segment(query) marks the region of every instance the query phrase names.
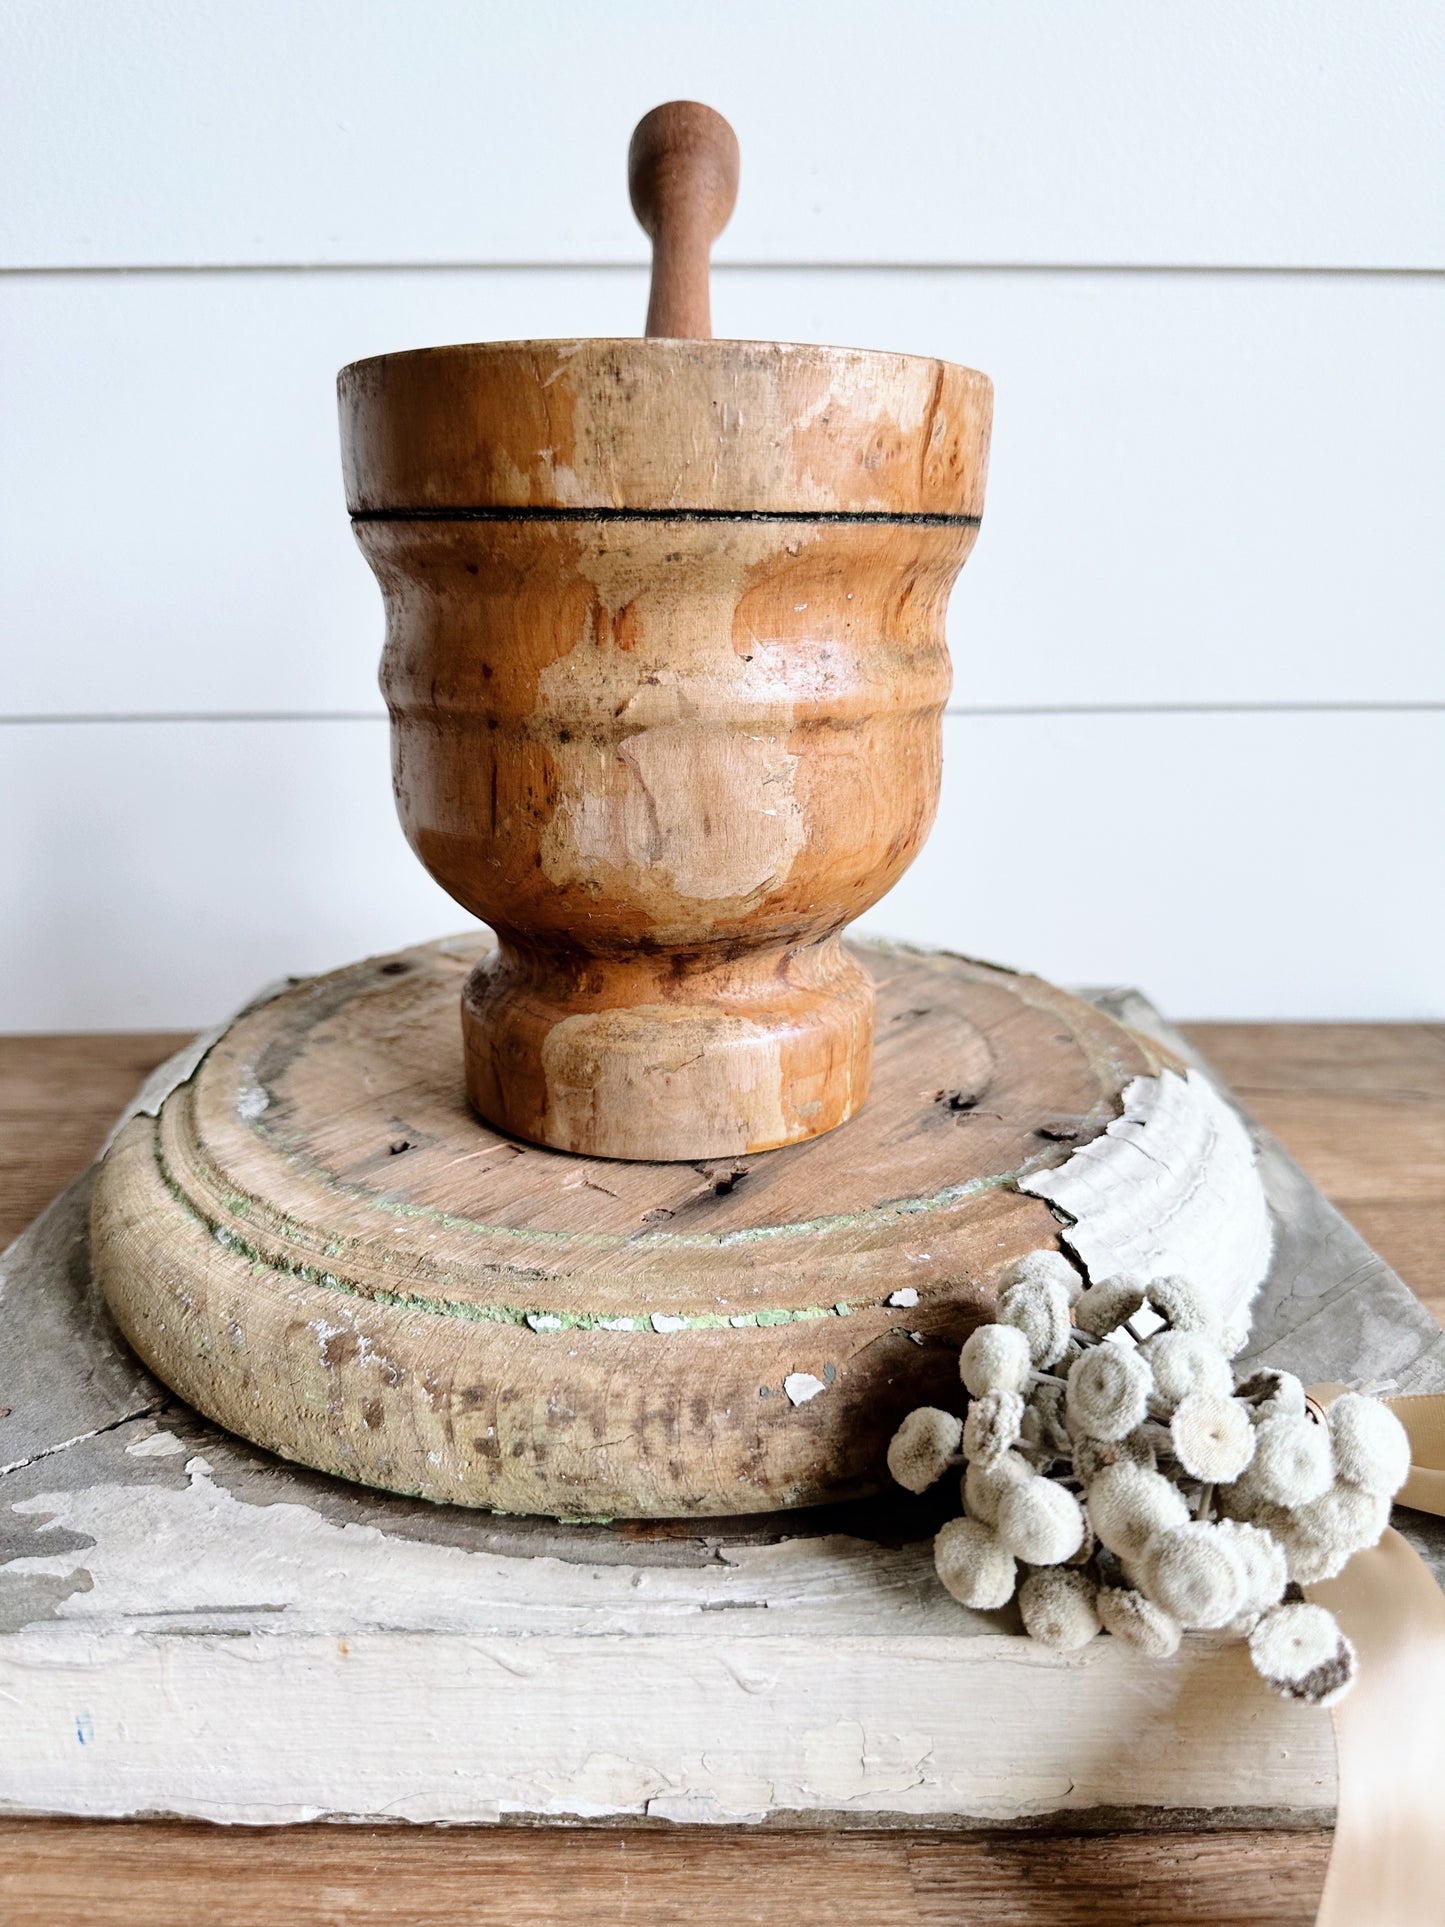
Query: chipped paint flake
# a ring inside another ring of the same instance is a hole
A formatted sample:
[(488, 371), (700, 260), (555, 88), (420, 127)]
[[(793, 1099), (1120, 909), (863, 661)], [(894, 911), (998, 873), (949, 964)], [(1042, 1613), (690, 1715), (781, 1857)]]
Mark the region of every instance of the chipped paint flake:
[(128, 1444), (125, 1449), (127, 1456), (144, 1459), (166, 1458), (179, 1455), (185, 1451), (185, 1444), (174, 1434), (164, 1429)]
[(256, 1079), (248, 1078), (239, 1085), (236, 1098), (236, 1112), (244, 1121), (253, 1122), (261, 1117), (269, 1107), (270, 1101), (269, 1095)]
[(822, 1393), (826, 1388), (823, 1380), (810, 1373), (795, 1372), (787, 1376), (784, 1381), (784, 1391), (792, 1403), (797, 1406), (807, 1402)]
[(905, 1792), (919, 1785), (933, 1749), (929, 1734), (917, 1732), (870, 1736), (858, 1721), (840, 1720), (828, 1726), (811, 1730), (802, 1735), (805, 1789), (821, 1803), (843, 1805), (866, 1796)]

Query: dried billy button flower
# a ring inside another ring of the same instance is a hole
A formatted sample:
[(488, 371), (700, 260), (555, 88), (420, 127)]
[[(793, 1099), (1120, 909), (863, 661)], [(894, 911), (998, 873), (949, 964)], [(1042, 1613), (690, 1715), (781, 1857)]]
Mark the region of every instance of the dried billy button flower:
[(977, 1520), (964, 1517), (950, 1521), (937, 1534), (934, 1544), (935, 1569), (941, 1582), (957, 1601), (978, 1610), (992, 1610), (1002, 1607), (1014, 1596), (1016, 1571), (1014, 1559), (1000, 1543), (992, 1529)]
[(1179, 1647), (1182, 1630), (1177, 1620), (1144, 1594), (1127, 1588), (1101, 1587), (1096, 1596), (1096, 1609), (1105, 1631), (1155, 1658), (1170, 1657)]
[(908, 1414), (893, 1437), (887, 1452), (888, 1469), (895, 1481), (910, 1492), (920, 1493), (936, 1482), (958, 1453), (962, 1434), (962, 1421), (954, 1415), (937, 1408), (921, 1407)]
[(1064, 1290), (1071, 1305), (1078, 1299), (1083, 1288), (1083, 1281), (1074, 1266), (1060, 1252), (1041, 1248), (1009, 1264), (999, 1279), (999, 1293), (1018, 1283), (1028, 1281), (1057, 1284)]
[(1181, 1401), (1174, 1411), (1170, 1429), (1175, 1456), (1185, 1471), (1202, 1480), (1223, 1483), (1238, 1479), (1254, 1455), (1256, 1436), (1245, 1408), (1231, 1397), (1197, 1391)]
[(1411, 1444), (1402, 1424), (1389, 1407), (1376, 1399), (1346, 1392), (1329, 1407), (1328, 1420), (1336, 1469), (1341, 1480), (1364, 1491), (1392, 1498), (1400, 1490), (1410, 1470)]
[(1070, 1306), (1068, 1294), (1061, 1284), (1046, 1279), (1026, 1278), (999, 1294), (996, 1319), (1000, 1325), (1018, 1329), (1028, 1341), (1032, 1365), (1043, 1371), (1056, 1362), (1068, 1346), (1070, 1338)]
[(1340, 1481), (1320, 1497), (1288, 1510), (1283, 1518), (1268, 1519), (1268, 1527), (1284, 1545), (1290, 1578), (1301, 1585), (1311, 1584), (1336, 1576), (1355, 1553), (1377, 1543), (1389, 1521), (1390, 1501), (1385, 1495), (1369, 1493)]
[[(975, 1331), (961, 1351), (960, 1372), (970, 1400), (964, 1421), (933, 1407), (911, 1413), (889, 1447), (889, 1465), (899, 1484), (922, 1491), (962, 1454), (964, 1515), (945, 1524), (933, 1544), (938, 1578), (956, 1599), (977, 1610), (993, 1610), (1017, 1594), (1027, 1632), (1058, 1651), (1075, 1651), (1102, 1628), (1144, 1653), (1166, 1656), (1177, 1649), (1183, 1629), (1226, 1629), (1248, 1638), (1255, 1665), (1276, 1692), (1322, 1705), (1349, 1688), (1356, 1658), (1327, 1612), (1288, 1598), (1289, 1587), (1332, 1576), (1357, 1550), (1377, 1542), (1409, 1463), (1409, 1443), (1397, 1419), (1375, 1399), (1346, 1394), (1323, 1424), (1308, 1415), (1299, 1379), (1271, 1368), (1236, 1374), (1228, 1356), (1244, 1344), (1241, 1332), (1222, 1329), (1208, 1296), (1182, 1279), (1113, 1279), (1079, 1292), (1075, 1269), (1055, 1251), (1040, 1251), (1010, 1267), (996, 1322)], [(1147, 1306), (1164, 1327), (1141, 1340), (1128, 1322)]]
[(1285, 1549), (1270, 1533), (1252, 1525), (1226, 1520), (1218, 1523), (1216, 1530), (1220, 1537), (1233, 1548), (1243, 1568), (1245, 1589), (1237, 1619), (1247, 1619), (1251, 1625), (1256, 1617), (1276, 1605), (1283, 1595), (1288, 1578)]
[(1334, 1470), (1330, 1435), (1326, 1428), (1308, 1417), (1283, 1417), (1265, 1420), (1255, 1428), (1255, 1449), (1245, 1486), (1246, 1496), (1293, 1509), (1321, 1496), (1331, 1486)]
[(1050, 1479), (1037, 1477), (1012, 1483), (998, 1503), (996, 1529), (1000, 1540), (1014, 1556), (1035, 1566), (1055, 1566), (1071, 1558), (1079, 1549), (1085, 1538), (1085, 1519), (1079, 1503), (1065, 1487)]
[(1139, 1348), (1154, 1377), (1152, 1405), (1159, 1415), (1167, 1418), (1184, 1399), (1198, 1392), (1228, 1397), (1233, 1391), (1233, 1371), (1217, 1342), (1205, 1334), (1189, 1331), (1164, 1330), (1145, 1340)]
[(1257, 1424), (1268, 1418), (1281, 1417), (1304, 1417), (1306, 1410), (1304, 1390), (1301, 1380), (1293, 1374), (1264, 1367), (1253, 1373), (1238, 1385), (1235, 1394), (1251, 1408), (1253, 1421)]
[(1158, 1473), (1125, 1461), (1101, 1471), (1086, 1488), (1089, 1517), (1101, 1544), (1121, 1558), (1137, 1559), (1156, 1535), (1189, 1522), (1189, 1510), (1176, 1485)]
[(1357, 1666), (1356, 1651), (1325, 1607), (1300, 1603), (1281, 1606), (1265, 1615), (1249, 1636), (1249, 1651), (1256, 1670), (1269, 1686), (1283, 1697), (1326, 1708), (1339, 1700), (1353, 1683)]
[(1120, 1440), (1144, 1419), (1152, 1384), (1150, 1368), (1139, 1352), (1107, 1341), (1081, 1355), (1069, 1372), (1066, 1413), (1071, 1432), (1105, 1440)]
[(1019, 1394), (1009, 1391), (992, 1391), (970, 1401), (963, 1428), (962, 1449), (968, 1461), (989, 1465), (996, 1461), (1019, 1440), (1025, 1402)]
[(1086, 1288), (1074, 1305), (1074, 1319), (1079, 1329), (1102, 1338), (1124, 1324), (1146, 1305), (1148, 1295), (1145, 1287), (1136, 1280), (1126, 1277), (1116, 1277)]
[(970, 1397), (978, 1398), (992, 1391), (1023, 1392), (1029, 1378), (1031, 1362), (1029, 1341), (1023, 1331), (1011, 1325), (988, 1324), (978, 1327), (965, 1342), (960, 1353), (960, 1375)]
[(1221, 1322), (1214, 1307), (1195, 1287), (1183, 1278), (1173, 1276), (1149, 1280), (1148, 1301), (1174, 1331), (1200, 1333), (1218, 1342), (1221, 1335)]
[(1037, 1478), (1035, 1468), (1017, 1452), (1010, 1450), (987, 1465), (976, 1462), (968, 1464), (963, 1481), (963, 1502), (968, 1515), (990, 1526), (997, 1525), (1000, 1504), (1006, 1492), (1017, 1483)]
[(1194, 1522), (1174, 1527), (1152, 1540), (1143, 1554), (1142, 1568), (1149, 1594), (1187, 1629), (1213, 1629), (1225, 1626), (1240, 1614), (1246, 1593), (1244, 1565), (1235, 1547), (1215, 1524)]
[(1100, 1630), (1100, 1618), (1095, 1606), (1096, 1588), (1094, 1581), (1082, 1572), (1055, 1567), (1032, 1573), (1019, 1588), (1019, 1604), (1026, 1631), (1039, 1643), (1060, 1651), (1075, 1651), (1089, 1642)]

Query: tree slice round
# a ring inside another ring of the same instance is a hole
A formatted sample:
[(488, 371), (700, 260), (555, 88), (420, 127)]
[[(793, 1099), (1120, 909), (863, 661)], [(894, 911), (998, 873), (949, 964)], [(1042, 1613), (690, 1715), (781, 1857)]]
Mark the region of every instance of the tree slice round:
[(449, 1502), (572, 1518), (739, 1514), (833, 1502), (877, 1487), (887, 1440), (903, 1413), (924, 1401), (958, 1408), (957, 1347), (991, 1306), (999, 1272), (1022, 1252), (1059, 1243), (1051, 1208), (1014, 1188), (1019, 1175), (1060, 1162), (1118, 1117), (1125, 1085), (1162, 1067), (1157, 1048), (1084, 1001), (1034, 979), (954, 956), (865, 943), (852, 947), (878, 984), (878, 1034), (872, 1093), (861, 1115), (823, 1138), (753, 1157), (699, 1165), (588, 1160), (511, 1140), (479, 1122), (466, 1106), (458, 1025), (460, 986), (487, 943), (485, 935), (413, 949), (303, 982), (240, 1015), (158, 1114), (130, 1119), (109, 1151), (96, 1185), (92, 1227), (95, 1270), (121, 1328), (146, 1363), (203, 1413), (284, 1457), (367, 1484)]

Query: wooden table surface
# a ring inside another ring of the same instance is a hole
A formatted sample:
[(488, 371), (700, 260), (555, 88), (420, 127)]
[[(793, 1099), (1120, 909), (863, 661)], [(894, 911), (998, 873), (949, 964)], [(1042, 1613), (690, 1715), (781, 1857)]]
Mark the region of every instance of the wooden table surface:
[[(734, 1829), (308, 1827), (244, 1830), (190, 1823), (0, 1820), (0, 1919), (17, 1927), (231, 1927), (262, 1921), (302, 1927), (399, 1922), (407, 1927), (616, 1923), (623, 1927), (859, 1923), (861, 1927), (1035, 1927), (1304, 1926), (1315, 1914), (1329, 1848), (1328, 1833), (752, 1833)], [(1445, 1315), (1445, 1025), (1198, 1024), (1187, 1033), (1257, 1117), (1436, 1313)], [(0, 1245), (9, 1240), (94, 1154), (112, 1118), (145, 1073), (184, 1040), (172, 1034), (0, 1038)]]

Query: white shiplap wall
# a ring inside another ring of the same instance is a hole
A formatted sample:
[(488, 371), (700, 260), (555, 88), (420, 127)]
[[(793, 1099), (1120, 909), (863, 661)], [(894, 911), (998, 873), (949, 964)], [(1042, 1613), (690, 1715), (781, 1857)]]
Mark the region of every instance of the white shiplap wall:
[(0, 22), (0, 762), (0, 1028), (201, 1024), (264, 979), (454, 927), (462, 920), (407, 853), (392, 817), (375, 668), (381, 608), (343, 515), (332, 382), (344, 360), (428, 341), (637, 331), (645, 302), (645, 245), (627, 210), (622, 158), (632, 122), (658, 99), (695, 94), (727, 112), (743, 141), (744, 190), (714, 278), (717, 332), (936, 352), (989, 370), (999, 393), (985, 529), (950, 616), (957, 678), (943, 810), (928, 851), (870, 923), (1075, 979), (1132, 978), (1180, 1015), (1445, 1015), (1445, 196), (1445, 12), (1432, 2), (1158, 5), (1156, 0), (828, 0), (678, 7), (672, 0), (231, 0), (6, 0)]

